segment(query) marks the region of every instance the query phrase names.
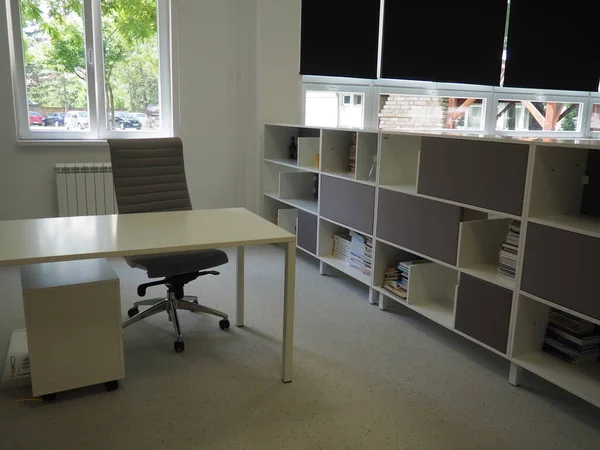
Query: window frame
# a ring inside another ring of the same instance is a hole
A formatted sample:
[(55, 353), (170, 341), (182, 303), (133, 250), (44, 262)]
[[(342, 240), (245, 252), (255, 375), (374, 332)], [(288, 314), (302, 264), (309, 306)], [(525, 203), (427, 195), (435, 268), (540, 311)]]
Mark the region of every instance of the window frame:
[[(305, 123), (306, 91), (324, 91), (364, 93), (364, 120), (363, 129), (378, 130), (379, 124), (378, 113), (380, 95), (395, 94), (465, 98), (475, 97), (484, 99), (483, 121), (484, 125), (482, 130), (457, 129), (436, 129), (422, 132), (455, 133), (477, 135), (523, 137), (532, 138), (555, 138), (600, 139), (600, 131), (591, 131), (591, 116), (593, 104), (600, 104), (600, 92), (556, 91), (442, 83), (407, 80), (394, 80), (388, 79), (368, 80), (334, 77), (302, 76), (302, 123)], [(579, 119), (580, 129), (576, 131), (530, 131), (496, 130), (496, 118), (499, 100), (509, 100), (507, 99), (569, 103), (581, 103), (581, 107)]]
[[(477, 98), (483, 100), (482, 111), (482, 127), (479, 129), (458, 129), (438, 128), (427, 130), (419, 130), (419, 132), (426, 132), (478, 135), (486, 133), (489, 127), (488, 120), (488, 112), (493, 102), (493, 94), (492, 89), (481, 86), (468, 85), (466, 89), (457, 89), (457, 85), (451, 85), (444, 83), (404, 81), (405, 80), (385, 80), (384, 85), (383, 83), (375, 89), (377, 110), (376, 117), (375, 128), (379, 129), (379, 103), (381, 95), (398, 95), (432, 97), (455, 98)], [(409, 128), (401, 131), (411, 131)]]
[[(372, 129), (376, 128), (376, 121), (374, 121), (376, 105), (374, 103), (373, 80), (365, 79), (330, 77), (308, 76), (303, 76), (301, 110), (302, 123), (305, 123), (306, 105), (306, 97), (307, 91), (322, 91), (349, 94), (363, 94), (363, 101), (361, 105), (363, 109), (363, 125), (360, 129)], [(354, 106), (352, 96), (350, 106)], [(341, 106), (341, 99), (339, 103)], [(339, 114), (338, 119), (339, 124)]]
[(86, 58), (87, 90), (87, 101), (90, 126), (87, 131), (55, 131), (31, 130), (29, 126), (29, 104), (26, 83), (25, 61), (20, 9), (20, 0), (9, 0), (6, 4), (8, 11), (7, 18), (14, 106), (15, 110), (17, 141), (22, 143), (53, 142), (73, 143), (102, 142), (109, 138), (125, 138), (130, 139), (154, 137), (170, 137), (175, 135), (177, 119), (175, 115), (178, 109), (175, 104), (173, 67), (177, 50), (174, 46), (176, 42), (172, 35), (175, 28), (172, 0), (156, 0), (157, 8), (157, 30), (159, 69), (159, 93), (161, 128), (155, 131), (147, 131), (123, 132), (119, 130), (109, 130), (105, 106), (104, 61), (103, 54), (101, 0), (82, 0), (83, 8), (84, 41)]

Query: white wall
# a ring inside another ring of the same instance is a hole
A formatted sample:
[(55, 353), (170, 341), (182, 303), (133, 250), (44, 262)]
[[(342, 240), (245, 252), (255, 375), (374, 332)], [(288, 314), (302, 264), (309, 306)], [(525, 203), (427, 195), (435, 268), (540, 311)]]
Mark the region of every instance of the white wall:
[[(179, 49), (180, 135), (184, 141), (187, 175), (194, 208), (225, 207), (244, 205), (254, 210), (258, 209), (260, 198), (259, 188), (261, 133), (263, 122), (300, 122), (300, 102), (299, 51), (300, 47), (300, 0), (173, 0), (177, 12)], [(109, 161), (108, 150), (102, 146), (17, 147), (9, 64), (0, 64), (0, 220), (56, 216), (57, 208), (53, 165), (59, 162)], [(9, 61), (8, 39), (5, 8), (0, 8), (0, 61)]]
[(299, 74), (300, 58), (301, 0), (257, 0), (257, 48), (256, 52), (257, 72), (257, 112), (255, 126), (255, 133), (258, 137), (254, 151), (246, 167), (245, 207), (259, 212), (262, 196), (262, 190), (260, 184), (260, 173), (262, 166), (262, 136), (265, 123), (302, 123), (301, 112), (301, 78)]

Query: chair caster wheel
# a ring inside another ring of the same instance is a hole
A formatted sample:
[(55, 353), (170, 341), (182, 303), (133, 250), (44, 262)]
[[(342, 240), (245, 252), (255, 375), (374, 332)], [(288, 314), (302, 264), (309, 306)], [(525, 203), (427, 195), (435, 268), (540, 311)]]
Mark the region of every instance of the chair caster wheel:
[(128, 315), (131, 319), (132, 318), (136, 315), (139, 314), (139, 308), (134, 306), (128, 310)]
[(43, 401), (46, 402), (51, 402), (55, 400), (57, 395), (56, 393), (52, 393), (50, 394), (46, 394), (42, 396)]
[(223, 319), (219, 321), (219, 326), (221, 330), (225, 330), (230, 328), (230, 324), (229, 320), (225, 319)]
[(119, 384), (118, 380), (112, 380), (114, 381), (105, 382), (104, 384), (106, 391), (110, 392), (114, 391), (119, 388)]
[(175, 341), (174, 344), (174, 348), (176, 353), (180, 353), (184, 351), (185, 347), (185, 345), (183, 341)]

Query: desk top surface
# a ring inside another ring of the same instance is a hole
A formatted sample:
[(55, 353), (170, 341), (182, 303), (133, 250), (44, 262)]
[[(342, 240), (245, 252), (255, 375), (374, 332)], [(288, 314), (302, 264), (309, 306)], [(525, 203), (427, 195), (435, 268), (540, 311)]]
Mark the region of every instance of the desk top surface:
[(295, 236), (272, 223), (243, 208), (233, 208), (153, 213), (54, 218), (7, 221), (0, 221), (0, 265), (16, 265), (48, 262), (151, 254), (276, 243), (295, 241)]

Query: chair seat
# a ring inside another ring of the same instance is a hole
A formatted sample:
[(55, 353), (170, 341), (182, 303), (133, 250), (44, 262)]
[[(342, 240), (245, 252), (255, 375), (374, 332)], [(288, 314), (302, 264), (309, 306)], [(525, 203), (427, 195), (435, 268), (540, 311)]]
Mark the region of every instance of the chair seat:
[(128, 263), (133, 267), (139, 268), (146, 271), (149, 278), (167, 277), (186, 274), (213, 268), (227, 263), (228, 259), (227, 254), (220, 250), (212, 249), (210, 250), (185, 252), (154, 255), (135, 256), (128, 259)]

